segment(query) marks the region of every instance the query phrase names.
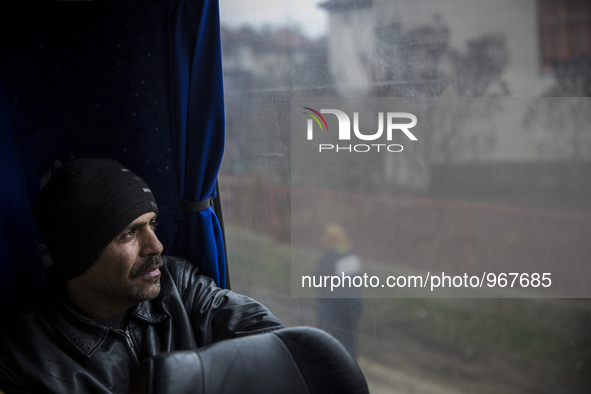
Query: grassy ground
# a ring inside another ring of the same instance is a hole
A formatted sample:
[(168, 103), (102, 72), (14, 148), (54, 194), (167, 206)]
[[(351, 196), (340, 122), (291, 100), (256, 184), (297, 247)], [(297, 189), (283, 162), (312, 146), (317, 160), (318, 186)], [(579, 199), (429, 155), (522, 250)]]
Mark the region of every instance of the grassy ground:
[[(433, 382), (460, 392), (509, 393), (591, 393), (591, 304), (589, 300), (555, 299), (475, 299), (365, 298), (364, 311), (358, 334), (361, 356), (394, 371), (401, 371), (424, 380)], [(268, 236), (230, 225), (227, 229), (227, 242), (233, 289), (253, 297), (264, 303), (288, 326), (315, 324), (315, 300), (311, 298), (291, 298), (291, 259), (312, 264), (318, 256), (318, 250), (291, 250), (290, 245), (274, 243)]]

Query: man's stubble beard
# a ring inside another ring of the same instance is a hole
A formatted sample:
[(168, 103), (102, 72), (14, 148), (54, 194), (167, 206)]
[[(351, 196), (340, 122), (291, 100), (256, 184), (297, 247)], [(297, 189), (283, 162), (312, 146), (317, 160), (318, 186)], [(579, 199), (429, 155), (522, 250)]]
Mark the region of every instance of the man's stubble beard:
[[(160, 289), (160, 285), (161, 273), (157, 276), (141, 283), (134, 283), (130, 290), (129, 298), (139, 303), (140, 302), (151, 300), (158, 296)], [(163, 264), (162, 256), (158, 255), (149, 259), (144, 263), (136, 268), (132, 269), (129, 276), (130, 280), (134, 281), (140, 276), (150, 271)]]

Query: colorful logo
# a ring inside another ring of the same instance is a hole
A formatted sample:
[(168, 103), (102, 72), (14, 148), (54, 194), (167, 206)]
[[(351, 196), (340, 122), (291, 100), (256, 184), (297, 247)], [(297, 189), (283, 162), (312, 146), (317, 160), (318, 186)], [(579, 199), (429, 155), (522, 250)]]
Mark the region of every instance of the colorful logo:
[[(320, 127), (323, 131), (323, 127), (318, 118), (319, 116), (322, 120), (328, 132), (328, 127), (326, 122), (323, 116), (317, 111), (311, 108), (307, 107), (301, 107), (303, 108), (311, 111), (318, 116), (316, 116), (312, 114), (307, 112), (303, 112), (303, 113), (312, 117), (318, 124)], [(312, 139), (312, 127), (311, 118), (308, 122), (308, 139)]]
[[(321, 118), (326, 128), (328, 132), (328, 127), (326, 122), (323, 116), (317, 111), (311, 108), (307, 107), (303, 107), (301, 108), (307, 109), (313, 112)], [(321, 124), (317, 117), (312, 114), (306, 112), (302, 112), (312, 117), (318, 123), (321, 128), (322, 131), (322, 124)]]
[[(313, 119), (320, 126), (321, 130), (328, 129), (327, 122), (321, 113), (325, 114), (328, 113), (336, 116), (338, 123), (338, 141), (345, 141), (355, 140), (366, 141), (374, 141), (380, 139), (385, 133), (386, 141), (392, 141), (395, 132), (402, 132), (406, 137), (412, 141), (417, 141), (416, 136), (409, 130), (417, 125), (417, 119), (414, 114), (403, 112), (378, 112), (378, 128), (377, 132), (367, 134), (360, 131), (359, 126), (359, 112), (353, 112), (353, 123), (345, 112), (335, 109), (321, 109), (319, 112), (309, 107), (301, 107), (311, 112), (302, 112), (312, 118), (307, 120), (307, 140), (313, 140)], [(319, 144), (319, 152), (326, 150), (336, 149), (336, 151), (345, 150), (359, 152), (367, 152), (374, 149), (379, 152), (382, 147), (390, 152), (400, 152), (404, 148), (399, 144), (387, 144), (381, 143), (367, 144), (361, 144), (340, 146), (331, 144)], [(408, 122), (398, 123), (398, 119), (406, 119)], [(352, 135), (351, 128), (353, 128), (353, 137)]]

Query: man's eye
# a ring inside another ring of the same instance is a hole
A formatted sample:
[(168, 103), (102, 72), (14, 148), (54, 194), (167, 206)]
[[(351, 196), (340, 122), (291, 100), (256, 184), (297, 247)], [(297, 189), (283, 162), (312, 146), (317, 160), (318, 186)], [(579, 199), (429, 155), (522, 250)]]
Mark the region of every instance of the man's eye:
[(132, 238), (136, 235), (137, 231), (137, 229), (134, 229), (130, 230), (123, 235), (124, 238)]
[(156, 228), (159, 224), (159, 222), (155, 221), (150, 223), (150, 228), (153, 230), (157, 229)]

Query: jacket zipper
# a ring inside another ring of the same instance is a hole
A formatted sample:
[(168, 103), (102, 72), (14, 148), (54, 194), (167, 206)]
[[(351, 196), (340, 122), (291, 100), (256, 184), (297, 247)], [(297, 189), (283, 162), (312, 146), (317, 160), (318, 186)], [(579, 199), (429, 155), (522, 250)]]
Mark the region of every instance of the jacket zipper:
[(127, 327), (125, 331), (123, 331), (123, 335), (126, 340), (129, 349), (132, 357), (132, 359), (136, 368), (139, 367), (139, 359), (135, 349), (135, 347), (128, 328)]

